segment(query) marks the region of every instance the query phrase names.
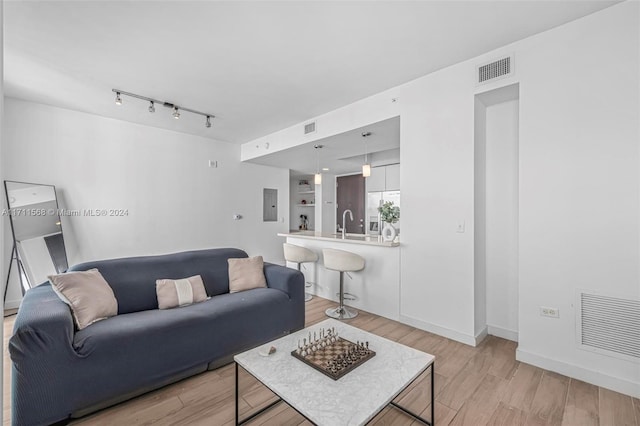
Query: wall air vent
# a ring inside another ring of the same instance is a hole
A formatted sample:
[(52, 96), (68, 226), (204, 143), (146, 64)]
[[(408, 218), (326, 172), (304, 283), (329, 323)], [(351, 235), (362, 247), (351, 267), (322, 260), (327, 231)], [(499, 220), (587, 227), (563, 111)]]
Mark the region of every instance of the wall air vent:
[(316, 123), (314, 122), (310, 122), (312, 123), (305, 124), (304, 127), (304, 132), (305, 136), (307, 134), (314, 133), (316, 130)]
[(513, 73), (513, 56), (508, 56), (492, 62), (477, 67), (477, 77), (476, 84), (482, 84), (509, 76)]
[(640, 360), (640, 300), (619, 298), (587, 293), (579, 293), (578, 323), (580, 344), (581, 348), (620, 358)]

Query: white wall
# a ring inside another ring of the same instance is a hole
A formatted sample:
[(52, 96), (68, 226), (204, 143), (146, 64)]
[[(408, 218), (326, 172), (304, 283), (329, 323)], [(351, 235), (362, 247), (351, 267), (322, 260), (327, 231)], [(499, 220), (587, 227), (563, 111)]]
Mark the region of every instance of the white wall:
[(486, 263), (487, 256), (486, 249), (486, 134), (487, 120), (486, 107), (477, 95), (474, 100), (474, 228), (474, 325), (474, 332), (479, 338), (485, 336), (487, 332), (487, 302)]
[(325, 233), (332, 233), (336, 232), (336, 204), (335, 200), (336, 194), (336, 176), (328, 173), (322, 173), (322, 185), (316, 185), (316, 206), (315, 210), (316, 214), (315, 226), (315, 230)]
[[(216, 247), (237, 247), (245, 250), (251, 255), (263, 255), (267, 261), (284, 262), (281, 246), (282, 240), (275, 235), (288, 230), (289, 172), (285, 170), (239, 162), (239, 146), (209, 139), (130, 123), (83, 113), (6, 98), (5, 119), (2, 162), (4, 179), (51, 184), (57, 185), (62, 209), (128, 209), (128, 217), (63, 217), (62, 221), (70, 265), (87, 260), (175, 252), (183, 250)], [(278, 189), (280, 222), (262, 222), (262, 192), (265, 187)], [(218, 160), (218, 168), (208, 168), (208, 159)], [(232, 220), (234, 212), (244, 217), (237, 221)], [(5, 248), (10, 246), (10, 238), (5, 238)]]
[[(3, 1), (0, 1), (0, 129), (4, 129), (4, 98), (3, 83), (4, 79), (3, 66), (3, 59), (4, 55), (3, 50), (3, 21)], [(0, 277), (3, 283), (6, 282), (5, 255), (4, 245), (0, 244), (0, 268)], [(0, 176), (2, 176), (4, 171), (2, 166), (4, 155), (2, 148), (4, 139), (1, 130), (0, 133)], [(0, 223), (0, 241), (4, 241), (4, 227)], [(4, 318), (4, 303), (0, 305), (0, 317)], [(4, 342), (4, 326), (0, 330), (0, 341)], [(3, 372), (4, 368), (0, 369), (0, 383), (4, 384), (3, 377)], [(4, 385), (0, 389), (0, 400), (4, 401), (3, 392)], [(4, 349), (0, 357), (0, 361), (4, 367), (4, 351)], [(3, 421), (3, 409), (0, 413), (0, 422)]]
[[(638, 78), (640, 71), (639, 3), (628, 1), (466, 62), (457, 64), (316, 118), (319, 138), (401, 115), (401, 165), (403, 230), (401, 248), (401, 320), (468, 343), (475, 343), (474, 242), (474, 95), (479, 92), (520, 82), (519, 285), (519, 359), (640, 397), (640, 370), (637, 364), (579, 350), (576, 346), (574, 297), (578, 287), (640, 297), (639, 204), (640, 184)], [(474, 83), (475, 65), (510, 54), (515, 54), (515, 75), (479, 88)], [(270, 152), (299, 144), (300, 124), (243, 145), (242, 160), (264, 155), (263, 142), (270, 142)], [(539, 316), (539, 305), (560, 307), (560, 318), (555, 320)], [(464, 233), (455, 232), (462, 221), (466, 225)]]
[[(640, 186), (638, 181), (639, 147), (640, 3), (625, 2), (570, 24), (542, 34), (523, 43), (517, 66), (521, 81), (520, 90), (520, 198), (519, 253), (520, 257), (519, 358), (589, 381), (601, 383), (640, 397), (640, 367), (638, 362), (625, 361), (577, 349), (575, 293), (581, 288), (626, 297), (640, 298), (639, 261)], [(560, 319), (540, 318), (540, 305), (560, 308)]]
[(491, 334), (517, 341), (518, 329), (518, 108), (519, 104), (518, 99), (487, 106), (486, 111), (486, 240), (486, 323)]

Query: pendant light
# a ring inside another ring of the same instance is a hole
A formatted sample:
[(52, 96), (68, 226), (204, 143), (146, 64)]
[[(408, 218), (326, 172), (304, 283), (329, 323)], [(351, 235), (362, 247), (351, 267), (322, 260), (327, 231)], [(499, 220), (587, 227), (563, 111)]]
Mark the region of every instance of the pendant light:
[(319, 150), (324, 146), (322, 145), (314, 145), (315, 150), (316, 148), (317, 165), (316, 169), (316, 173), (314, 177), (314, 182), (317, 186), (322, 184), (322, 174), (320, 173), (319, 160)]
[(365, 178), (370, 176), (371, 174), (371, 166), (368, 161), (367, 144), (367, 140), (366, 138), (370, 136), (372, 132), (364, 132), (363, 131), (362, 136), (364, 138), (365, 152), (364, 163), (362, 167), (362, 174)]

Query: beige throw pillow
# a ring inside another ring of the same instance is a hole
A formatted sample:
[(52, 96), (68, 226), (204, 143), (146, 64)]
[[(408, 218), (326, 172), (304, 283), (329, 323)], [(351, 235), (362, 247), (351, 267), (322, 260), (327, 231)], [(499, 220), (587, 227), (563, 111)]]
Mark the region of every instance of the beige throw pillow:
[(159, 309), (167, 309), (185, 306), (195, 303), (201, 302), (207, 299), (205, 288), (202, 279), (200, 275), (196, 275), (188, 278), (175, 280), (169, 279), (160, 279), (156, 281), (156, 290)]
[(263, 269), (264, 265), (262, 256), (247, 258), (228, 258), (229, 285), (230, 293), (233, 293), (258, 288), (262, 288), (267, 287)]
[(111, 288), (97, 269), (91, 269), (87, 271), (77, 271), (56, 275), (52, 275), (48, 277), (52, 285), (53, 289), (63, 302), (67, 303), (72, 310), (72, 314), (79, 329), (83, 329), (95, 322), (117, 315), (118, 308), (117, 301)]

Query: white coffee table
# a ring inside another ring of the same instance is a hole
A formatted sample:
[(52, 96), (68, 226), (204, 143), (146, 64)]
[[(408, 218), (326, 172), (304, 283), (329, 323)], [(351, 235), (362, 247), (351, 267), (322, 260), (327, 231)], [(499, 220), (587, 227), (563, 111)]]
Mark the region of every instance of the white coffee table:
[[(312, 423), (324, 426), (366, 424), (388, 405), (392, 405), (425, 424), (433, 425), (434, 413), (434, 356), (375, 335), (333, 319), (327, 320), (235, 356), (235, 380), (236, 384), (235, 403), (237, 425), (245, 423), (282, 401), (286, 403)], [(367, 342), (376, 355), (338, 380), (334, 380), (292, 356), (290, 352), (297, 347), (298, 341), (321, 328), (328, 329), (334, 326), (340, 336), (353, 342)], [(240, 421), (238, 405), (239, 398), (238, 377), (239, 365), (277, 395), (280, 399)], [(427, 420), (392, 401), (428, 368), (431, 370), (431, 418)], [(276, 347), (277, 352), (267, 357), (258, 353), (271, 346)]]

